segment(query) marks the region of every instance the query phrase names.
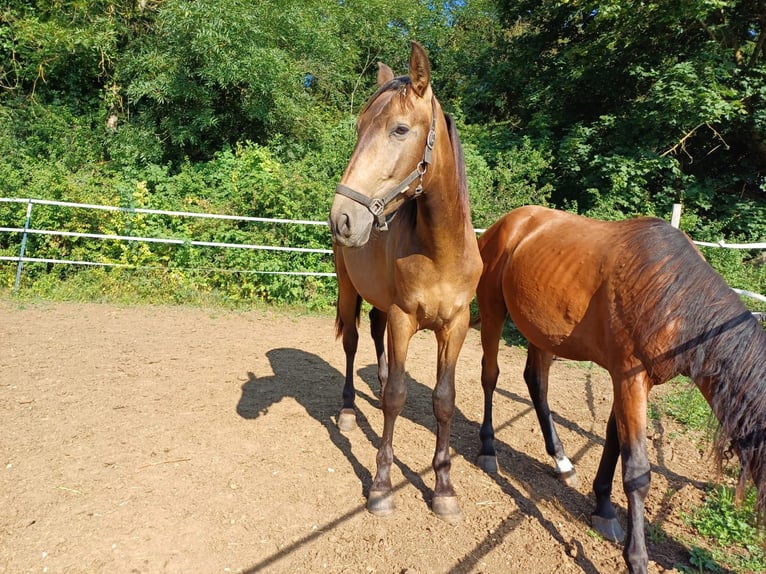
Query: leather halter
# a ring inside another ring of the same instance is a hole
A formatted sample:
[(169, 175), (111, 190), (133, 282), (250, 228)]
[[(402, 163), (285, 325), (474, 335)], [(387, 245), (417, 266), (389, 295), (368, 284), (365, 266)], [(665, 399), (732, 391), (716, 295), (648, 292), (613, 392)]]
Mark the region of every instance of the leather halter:
[(423, 158), (412, 172), (396, 186), (382, 197), (370, 197), (356, 191), (342, 184), (337, 185), (335, 193), (351, 199), (367, 207), (375, 219), (375, 227), (382, 232), (388, 230), (388, 220), (384, 213), (386, 207), (400, 195), (405, 193), (416, 179), (418, 183), (412, 195), (406, 199), (416, 198), (423, 193), (423, 178), (432, 160), (432, 154), (435, 143), (435, 132), (436, 118), (434, 101), (432, 97), (432, 120), (424, 151)]

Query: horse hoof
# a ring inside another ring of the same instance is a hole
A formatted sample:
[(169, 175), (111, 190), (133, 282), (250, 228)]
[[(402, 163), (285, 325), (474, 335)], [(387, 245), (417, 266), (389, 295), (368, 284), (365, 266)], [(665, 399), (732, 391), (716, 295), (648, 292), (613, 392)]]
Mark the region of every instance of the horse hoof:
[(356, 417), (354, 409), (342, 409), (338, 417), (337, 424), (338, 428), (343, 432), (348, 432), (353, 431), (356, 427)]
[(479, 455), (477, 459), (477, 466), (489, 474), (495, 474), (498, 472), (498, 468), (497, 457), (493, 455)]
[(394, 513), (395, 507), (393, 493), (390, 491), (380, 492), (382, 491), (370, 491), (367, 504), (367, 510), (374, 515), (381, 517), (389, 516)]
[(456, 496), (440, 496), (438, 497), (434, 497), (432, 503), (432, 511), (440, 518), (446, 522), (452, 524), (459, 523), (462, 519), (462, 513), (459, 506), (458, 499)]
[(578, 489), (580, 485), (579, 477), (574, 469), (566, 472), (557, 473), (558, 479), (566, 485), (574, 489)]
[(598, 516), (594, 514), (591, 518), (593, 528), (602, 536), (606, 539), (615, 542), (622, 542), (625, 536), (624, 532), (616, 518), (609, 519)]

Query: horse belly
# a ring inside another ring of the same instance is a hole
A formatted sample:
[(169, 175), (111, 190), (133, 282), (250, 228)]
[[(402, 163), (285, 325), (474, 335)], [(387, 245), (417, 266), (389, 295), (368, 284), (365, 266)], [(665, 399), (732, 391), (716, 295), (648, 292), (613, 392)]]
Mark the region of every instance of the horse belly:
[(590, 360), (601, 363), (605, 342), (603, 336), (607, 310), (605, 298), (606, 292), (597, 271), (598, 265), (582, 252), (573, 253), (570, 257), (564, 257), (560, 254), (527, 253), (517, 249), (512, 259), (507, 262), (503, 279), (503, 294), (506, 306), (513, 322), (530, 343), (564, 357), (576, 360)]

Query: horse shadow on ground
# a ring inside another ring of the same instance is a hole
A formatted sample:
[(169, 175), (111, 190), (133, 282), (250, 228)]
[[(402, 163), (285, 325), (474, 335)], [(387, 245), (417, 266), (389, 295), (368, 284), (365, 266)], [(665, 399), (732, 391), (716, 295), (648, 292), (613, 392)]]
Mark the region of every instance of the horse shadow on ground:
[[(353, 453), (350, 439), (337, 428), (335, 417), (340, 409), (343, 374), (317, 355), (294, 348), (279, 348), (266, 352), (274, 375), (262, 377), (249, 373), (235, 411), (244, 419), (254, 419), (267, 414), (270, 407), (285, 398), (293, 398), (317, 421), (325, 428), (331, 441), (347, 459), (360, 482), (363, 496), (367, 498), (373, 478), (371, 469), (362, 464)], [(520, 511), (511, 514), (451, 570), (449, 574), (461, 574), (473, 570), (482, 558), (493, 550), (498, 541), (510, 535), (528, 517), (534, 518), (565, 548), (578, 566), (587, 574), (598, 574), (598, 569), (585, 555), (582, 545), (576, 540), (566, 540), (557, 527), (540, 512), (536, 500), (556, 499), (572, 519), (581, 521), (586, 528), (590, 528), (589, 517), (594, 505), (593, 496), (571, 495), (578, 492), (564, 485), (553, 476), (552, 467), (497, 439), (496, 446), (499, 464), (524, 485), (528, 494), (523, 493), (501, 473), (491, 475), (503, 492), (513, 500)], [(432, 388), (408, 376), (408, 397), (401, 416), (433, 432), (436, 425), (432, 409)], [(472, 462), (478, 454), (480, 421), (469, 420), (457, 406), (453, 417), (451, 445), (456, 453)], [(377, 370), (376, 364), (358, 368), (357, 375), (365, 385), (357, 384), (356, 397), (379, 409)], [(394, 461), (407, 481), (418, 489), (425, 501), (430, 502), (433, 490), (426, 482), (433, 474), (430, 466), (420, 472), (409, 467), (396, 457), (397, 432), (394, 441)], [(678, 556), (688, 556), (688, 548), (671, 538), (662, 542), (663, 554), (652, 552), (653, 543), (648, 540), (651, 559), (666, 569), (671, 569), (678, 563)], [(602, 436), (554, 413), (555, 424), (588, 438), (588, 446), (570, 457), (575, 465), (588, 448), (603, 448)], [(533, 408), (530, 399), (497, 387), (496, 394), (520, 405), (522, 410), (509, 420), (496, 425), (496, 430), (513, 424)], [(262, 570), (322, 534), (318, 531), (243, 572), (248, 574)], [(651, 472), (666, 475), (673, 491), (690, 482), (699, 488), (705, 487), (705, 483), (696, 483), (661, 466), (653, 465)], [(379, 445), (381, 429), (373, 429), (361, 410), (357, 408), (357, 426), (375, 448)], [(319, 530), (335, 527), (365, 508), (361, 506)], [(626, 510), (620, 507), (618, 511), (621, 523), (626, 524)], [(587, 393), (590, 402), (592, 394), (588, 380)], [(560, 496), (566, 489), (570, 491), (567, 496)], [(621, 488), (617, 479), (615, 489)]]

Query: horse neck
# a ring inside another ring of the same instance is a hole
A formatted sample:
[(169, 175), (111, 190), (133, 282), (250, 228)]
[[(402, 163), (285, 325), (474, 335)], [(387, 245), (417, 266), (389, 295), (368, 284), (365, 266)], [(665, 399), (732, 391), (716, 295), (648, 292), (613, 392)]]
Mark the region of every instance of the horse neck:
[(468, 212), (468, 206), (461, 196), (457, 169), (445, 125), (442, 121), (442, 132), (445, 140), (435, 149), (434, 162), (429, 169), (431, 176), (425, 185), (423, 195), (417, 199), (417, 220), (416, 229), (419, 241), (428, 246), (437, 257), (442, 254), (452, 257), (463, 252), (467, 231), (473, 232)]

